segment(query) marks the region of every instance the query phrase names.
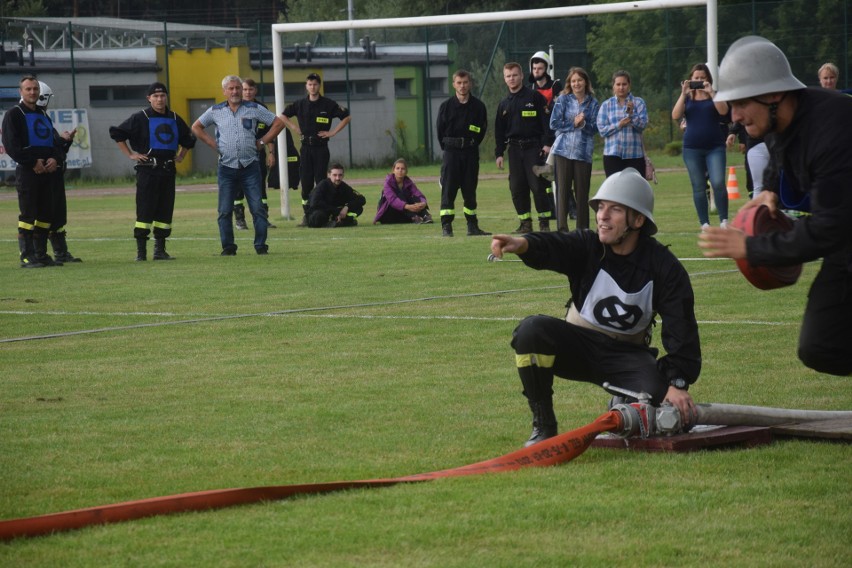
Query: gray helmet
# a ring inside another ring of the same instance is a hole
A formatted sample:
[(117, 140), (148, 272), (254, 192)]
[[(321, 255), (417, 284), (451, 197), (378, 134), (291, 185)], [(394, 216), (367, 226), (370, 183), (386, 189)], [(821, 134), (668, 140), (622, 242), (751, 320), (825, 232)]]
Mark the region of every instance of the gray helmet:
[(39, 80), (40, 93), (35, 105), (42, 108), (47, 108), (48, 105), (53, 95), (52, 89), (45, 83)]
[(595, 195), (589, 202), (591, 209), (596, 212), (600, 200), (611, 201), (629, 207), (646, 217), (646, 224), (649, 228), (648, 234), (653, 236), (658, 230), (653, 218), (654, 198), (653, 190), (648, 182), (636, 169), (629, 167), (607, 177)]
[(793, 76), (789, 63), (783, 52), (774, 44), (767, 39), (757, 36), (746, 36), (733, 43), (728, 50), (720, 65), (716, 84), (717, 90), (714, 100), (722, 102), (745, 99), (765, 94), (797, 90), (807, 88), (804, 84)]

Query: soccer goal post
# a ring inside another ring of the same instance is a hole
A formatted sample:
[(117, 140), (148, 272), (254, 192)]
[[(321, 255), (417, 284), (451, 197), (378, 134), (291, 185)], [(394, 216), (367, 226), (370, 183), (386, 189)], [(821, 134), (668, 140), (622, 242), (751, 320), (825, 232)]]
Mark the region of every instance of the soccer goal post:
[[(285, 33), (312, 31), (332, 31), (456, 25), (461, 25), (556, 18), (563, 18), (614, 13), (621, 13), (700, 6), (706, 6), (707, 44), (707, 65), (715, 76), (718, 63), (717, 14), (717, 0), (639, 0), (632, 2), (624, 2), (566, 7), (463, 14), (392, 18), (272, 24), (272, 36), (273, 68), (276, 113), (282, 112), (285, 106), (283, 51), (283, 37)], [(279, 154), (278, 164), (281, 190), (281, 215), (290, 220), (288, 163), (285, 137), (283, 132), (279, 137), (277, 147)]]

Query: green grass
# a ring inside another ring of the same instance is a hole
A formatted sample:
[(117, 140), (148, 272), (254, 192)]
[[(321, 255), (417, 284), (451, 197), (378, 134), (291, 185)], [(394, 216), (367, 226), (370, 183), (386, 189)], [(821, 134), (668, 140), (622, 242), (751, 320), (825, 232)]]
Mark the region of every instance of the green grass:
[[(69, 245), (85, 262), (54, 269), (24, 270), (17, 268), (15, 199), (0, 200), (0, 339), (66, 333), (60, 337), (0, 344), (0, 518), (6, 519), (204, 489), (390, 477), (465, 465), (516, 450), (529, 433), (529, 419), (508, 343), (517, 320), (534, 313), (561, 315), (568, 294), (561, 276), (529, 270), (520, 263), (486, 263), (489, 239), (464, 237), (460, 221), (455, 239), (441, 239), (439, 226), (371, 226), (379, 188), (365, 187), (369, 210), (358, 229), (297, 230), (295, 221), (274, 220), (268, 258), (251, 254), (251, 235), (238, 233), (239, 255), (220, 258), (213, 193), (179, 193), (170, 251), (177, 261), (135, 263), (133, 195), (72, 196), (70, 200)], [(647, 455), (592, 448), (566, 466), (340, 493), (207, 512), (167, 516), (0, 544), (0, 566), (608, 566), (614, 562), (648, 566), (847, 566), (852, 564), (851, 465), (848, 444), (782, 439), (762, 448)], [(819, 409), (852, 409), (848, 381), (807, 371), (794, 355), (807, 289), (819, 266), (810, 263), (797, 286), (764, 293), (749, 286), (729, 261), (684, 260), (696, 292), (705, 368), (692, 392), (698, 401)], [(663, 241), (681, 258), (698, 258), (697, 223), (685, 172), (661, 172), (655, 215)], [(582, 426), (602, 413), (608, 396), (595, 386), (558, 380), (555, 403), (562, 430)], [(481, 226), (506, 233), (516, 226), (505, 180), (486, 180), (479, 187)], [(436, 210), (440, 199), (436, 183), (421, 185)], [(422, 168), (415, 175), (437, 175), (436, 168)], [(271, 192), (272, 209), (277, 211), (279, 192)]]

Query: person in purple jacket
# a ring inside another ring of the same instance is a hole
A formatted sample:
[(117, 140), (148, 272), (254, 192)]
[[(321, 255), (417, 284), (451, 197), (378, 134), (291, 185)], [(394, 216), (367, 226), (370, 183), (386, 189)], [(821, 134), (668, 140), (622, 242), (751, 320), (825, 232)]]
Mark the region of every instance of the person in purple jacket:
[(433, 220), (429, 212), (426, 198), (407, 174), (408, 170), (406, 161), (401, 158), (394, 162), (393, 171), (387, 175), (379, 202), (374, 224), (412, 223), (417, 224), (433, 223)]

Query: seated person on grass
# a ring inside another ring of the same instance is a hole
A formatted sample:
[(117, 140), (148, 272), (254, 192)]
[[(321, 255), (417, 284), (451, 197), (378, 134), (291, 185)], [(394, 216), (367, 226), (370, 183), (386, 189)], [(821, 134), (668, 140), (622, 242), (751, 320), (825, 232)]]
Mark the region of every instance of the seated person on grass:
[(317, 184), (310, 194), (306, 216), (308, 226), (314, 228), (330, 228), (350, 226), (357, 226), (357, 218), (362, 212), (367, 199), (343, 181), (344, 169), (340, 163), (332, 163), (327, 173), (328, 177)]
[(374, 224), (415, 223), (413, 224), (432, 223), (432, 218), (429, 212), (426, 198), (407, 174), (408, 169), (406, 161), (401, 158), (394, 162), (393, 171), (387, 175), (379, 202)]

